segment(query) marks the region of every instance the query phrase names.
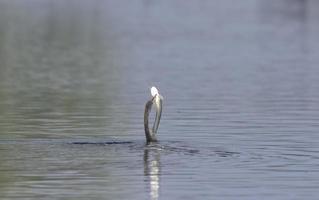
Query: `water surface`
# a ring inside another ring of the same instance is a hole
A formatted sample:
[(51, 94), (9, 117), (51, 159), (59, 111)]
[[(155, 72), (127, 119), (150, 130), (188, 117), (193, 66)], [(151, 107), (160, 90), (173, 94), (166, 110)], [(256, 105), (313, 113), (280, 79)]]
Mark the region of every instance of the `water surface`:
[[(319, 25), (318, 16), (319, 2), (311, 0), (188, 1), (145, 0), (137, 1), (98, 1), (0, 0), (0, 199), (216, 199), (316, 199), (319, 187), (319, 56)], [(144, 104), (150, 97), (149, 88), (156, 84), (164, 98), (164, 109), (158, 134), (159, 144), (145, 145), (143, 125)]]

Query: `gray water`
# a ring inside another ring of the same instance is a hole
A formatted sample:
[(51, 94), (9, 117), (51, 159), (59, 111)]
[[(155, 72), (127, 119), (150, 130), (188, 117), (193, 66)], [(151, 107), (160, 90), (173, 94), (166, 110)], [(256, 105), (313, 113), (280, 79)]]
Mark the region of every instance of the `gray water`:
[[(177, 0), (100, 1), (70, 0), (66, 1), (44, 0), (0, 0), (0, 199), (175, 199), (318, 199), (319, 177), (319, 4), (316, 0), (181, 1)], [(149, 88), (153, 85), (157, 86), (164, 98), (163, 113), (158, 133), (159, 144), (146, 145), (143, 126), (144, 105), (150, 97)]]

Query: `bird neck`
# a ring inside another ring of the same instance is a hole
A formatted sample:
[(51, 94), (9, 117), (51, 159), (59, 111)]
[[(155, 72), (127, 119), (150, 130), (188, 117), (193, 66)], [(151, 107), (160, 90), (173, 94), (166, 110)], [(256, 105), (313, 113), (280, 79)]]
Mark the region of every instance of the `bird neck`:
[(155, 137), (155, 132), (149, 128), (149, 116), (153, 103), (153, 99), (155, 98), (153, 98), (147, 102), (145, 106), (144, 117), (144, 127), (146, 139), (147, 143), (153, 142), (157, 142), (156, 135)]

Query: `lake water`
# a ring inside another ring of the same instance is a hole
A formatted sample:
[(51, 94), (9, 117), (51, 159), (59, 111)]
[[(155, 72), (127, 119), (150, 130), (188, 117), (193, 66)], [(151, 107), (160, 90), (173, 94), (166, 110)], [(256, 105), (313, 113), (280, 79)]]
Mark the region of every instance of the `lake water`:
[[(319, 178), (319, 2), (314, 0), (183, 1), (175, 0), (102, 1), (0, 0), (0, 199), (42, 199), (153, 199), (318, 199)], [(157, 137), (161, 142), (146, 146), (143, 125), (144, 105), (150, 97), (149, 87), (156, 85), (164, 97), (163, 114)]]

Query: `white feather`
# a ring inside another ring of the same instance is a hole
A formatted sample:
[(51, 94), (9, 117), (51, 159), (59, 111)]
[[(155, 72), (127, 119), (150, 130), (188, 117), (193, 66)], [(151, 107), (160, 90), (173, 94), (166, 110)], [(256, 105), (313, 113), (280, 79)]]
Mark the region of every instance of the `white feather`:
[(154, 87), (151, 87), (151, 95), (154, 97), (159, 94), (159, 93), (156, 87), (152, 86)]

